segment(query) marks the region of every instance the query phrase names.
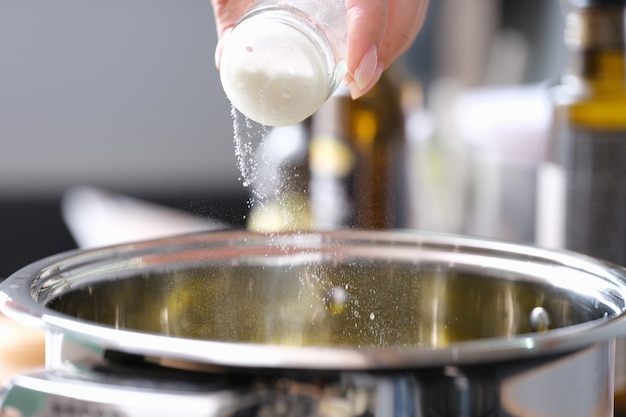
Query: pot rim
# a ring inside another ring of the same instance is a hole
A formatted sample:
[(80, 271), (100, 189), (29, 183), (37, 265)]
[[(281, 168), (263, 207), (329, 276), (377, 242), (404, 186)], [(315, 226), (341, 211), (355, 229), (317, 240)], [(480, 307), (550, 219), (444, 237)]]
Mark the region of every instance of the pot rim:
[(295, 239), (299, 242), (329, 240), (376, 241), (418, 245), (438, 245), (513, 255), (523, 262), (540, 261), (586, 275), (606, 284), (606, 296), (614, 301), (616, 315), (543, 332), (457, 342), (438, 348), (411, 347), (369, 348), (322, 346), (287, 346), (192, 339), (114, 328), (91, 322), (82, 322), (71, 317), (47, 308), (37, 301), (37, 297), (48, 289), (51, 277), (73, 267), (88, 265), (92, 262), (112, 260), (121, 254), (146, 254), (158, 248), (185, 247), (208, 243), (230, 247), (243, 242), (252, 245), (257, 240), (266, 240), (268, 235), (245, 231), (202, 232), (152, 240), (85, 250), (78, 249), (51, 256), (30, 264), (13, 274), (0, 284), (0, 312), (22, 324), (43, 329), (53, 335), (62, 335), (94, 351), (112, 350), (149, 357), (178, 360), (189, 364), (251, 368), (328, 370), (376, 370), (416, 368), (449, 365), (475, 364), (550, 355), (585, 348), (597, 343), (608, 342), (626, 333), (626, 268), (573, 252), (546, 249), (494, 240), (433, 232), (407, 230), (379, 231), (343, 230), (345, 231), (272, 234), (273, 239)]

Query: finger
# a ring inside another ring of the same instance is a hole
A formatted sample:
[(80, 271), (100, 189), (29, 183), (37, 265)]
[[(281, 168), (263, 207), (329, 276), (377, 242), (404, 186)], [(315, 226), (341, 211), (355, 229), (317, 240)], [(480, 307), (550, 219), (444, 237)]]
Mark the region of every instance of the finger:
[(212, 0), (212, 5), (215, 17), (216, 26), (218, 37), (222, 37), (225, 32), (234, 26), (237, 22), (251, 6), (254, 0)]
[(427, 12), (429, 0), (389, 0), (389, 23), (383, 39), (380, 45), (378, 58), (386, 67), (406, 51), (414, 41), (422, 26)]
[[(380, 77), (383, 70), (408, 49), (415, 39), (423, 24), (428, 8), (429, 0), (347, 0), (346, 4), (349, 8), (348, 33), (348, 62), (349, 74), (346, 79), (351, 91), (352, 98), (358, 98), (370, 90), (376, 83)], [(351, 10), (359, 18), (354, 18), (349, 14)]]
[(348, 82), (352, 91), (364, 90), (371, 84), (376, 82), (382, 71), (383, 64), (379, 61), (378, 52), (386, 30), (388, 18), (388, 0), (346, 0), (348, 33), (347, 44), (347, 54), (346, 61), (348, 69)]
[(218, 40), (215, 52), (215, 66), (219, 69), (224, 40), (230, 31), (238, 21), (251, 6), (254, 0), (212, 0), (212, 4), (215, 20)]
[(232, 29), (232, 27), (226, 29), (218, 39), (218, 40), (215, 51), (215, 65), (218, 70), (220, 69), (221, 58), (222, 56), (225, 41), (228, 35)]

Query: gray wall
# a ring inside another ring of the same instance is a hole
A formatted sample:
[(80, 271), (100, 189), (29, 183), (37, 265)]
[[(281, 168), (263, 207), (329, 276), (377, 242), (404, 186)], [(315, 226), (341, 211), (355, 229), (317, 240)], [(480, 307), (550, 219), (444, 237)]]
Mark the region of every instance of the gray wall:
[(0, 197), (56, 194), (76, 183), (102, 186), (123, 190), (161, 191), (165, 189), (240, 190), (234, 155), (230, 106), (223, 94), (214, 62), (215, 30), (210, 2), (204, 0), (0, 0)]

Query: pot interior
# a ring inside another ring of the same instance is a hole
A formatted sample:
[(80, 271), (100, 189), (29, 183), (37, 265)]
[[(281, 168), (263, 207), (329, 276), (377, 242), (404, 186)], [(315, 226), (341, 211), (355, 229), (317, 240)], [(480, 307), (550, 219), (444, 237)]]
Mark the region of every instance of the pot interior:
[(593, 284), (579, 288), (562, 284), (580, 281), (578, 275), (566, 280), (567, 270), (551, 266), (540, 273), (526, 260), (499, 266), (500, 256), (492, 258), (483, 254), (461, 258), (447, 247), (431, 253), (421, 250), (401, 256), (380, 250), (351, 253), (347, 245), (326, 253), (308, 248), (303, 258), (301, 253), (228, 256), (210, 255), (180, 262), (165, 261), (155, 266), (134, 270), (130, 267), (114, 273), (91, 273), (89, 279), (74, 282), (46, 301), (46, 307), (73, 318), (121, 329), (187, 338), (232, 342), (303, 346), (382, 347), (410, 347), (441, 348), (451, 343), (476, 339), (511, 337), (522, 334), (547, 331), (616, 315), (616, 307)]

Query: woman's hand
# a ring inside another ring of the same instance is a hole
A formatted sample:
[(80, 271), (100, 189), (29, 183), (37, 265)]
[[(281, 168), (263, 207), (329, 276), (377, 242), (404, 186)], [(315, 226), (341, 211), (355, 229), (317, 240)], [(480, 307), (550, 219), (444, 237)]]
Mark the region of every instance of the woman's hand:
[(346, 0), (348, 27), (347, 63), (349, 75), (347, 81), (353, 98), (358, 98), (370, 90), (379, 79), (383, 70), (387, 67), (410, 47), (422, 26), (428, 6), (428, 0)]
[[(411, 46), (423, 24), (429, 0), (346, 0), (348, 33), (347, 54), (348, 73), (346, 80), (353, 98), (358, 98), (371, 89), (376, 83), (385, 69)], [(216, 64), (219, 69), (223, 39), (241, 17), (253, 4), (254, 0), (212, 0), (219, 40), (216, 50)]]

